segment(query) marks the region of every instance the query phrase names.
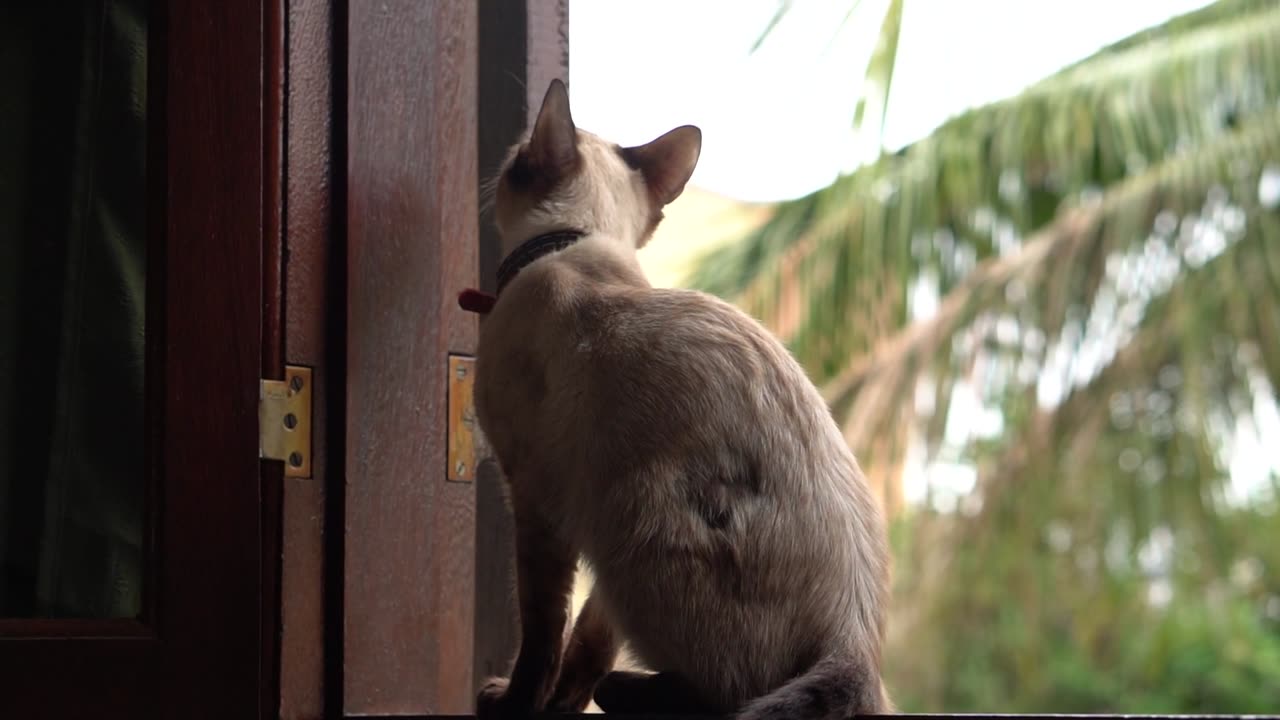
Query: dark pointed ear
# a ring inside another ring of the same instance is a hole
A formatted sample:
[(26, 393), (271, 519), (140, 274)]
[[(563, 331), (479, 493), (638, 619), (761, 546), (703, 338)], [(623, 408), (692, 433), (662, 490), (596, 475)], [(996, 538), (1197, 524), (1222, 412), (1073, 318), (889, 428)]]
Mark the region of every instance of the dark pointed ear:
[(701, 130), (695, 126), (686, 125), (677, 128), (646, 144), (622, 149), (622, 154), (630, 166), (642, 173), (655, 203), (660, 207), (673, 201), (682, 193), (696, 166), (700, 154), (701, 142)]
[(531, 161), (545, 172), (569, 171), (578, 164), (577, 137), (576, 129), (571, 115), (566, 87), (558, 78), (550, 84), (535, 122), (528, 148)]

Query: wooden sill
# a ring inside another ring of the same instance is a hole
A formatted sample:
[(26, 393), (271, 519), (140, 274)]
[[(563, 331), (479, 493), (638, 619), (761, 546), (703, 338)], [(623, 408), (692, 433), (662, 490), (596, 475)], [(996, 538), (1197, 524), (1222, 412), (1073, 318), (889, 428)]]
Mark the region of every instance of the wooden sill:
[[(868, 719), (901, 720), (1103, 720), (1280, 720), (1280, 715), (1060, 715), (978, 714), (913, 714), (891, 715), (859, 715)], [(611, 714), (559, 714), (548, 712), (544, 714), (535, 715), (533, 720), (555, 720), (592, 719), (599, 720), (606, 716), (613, 720), (726, 720), (722, 715), (633, 715)], [(352, 720), (475, 720), (475, 715), (347, 715)]]

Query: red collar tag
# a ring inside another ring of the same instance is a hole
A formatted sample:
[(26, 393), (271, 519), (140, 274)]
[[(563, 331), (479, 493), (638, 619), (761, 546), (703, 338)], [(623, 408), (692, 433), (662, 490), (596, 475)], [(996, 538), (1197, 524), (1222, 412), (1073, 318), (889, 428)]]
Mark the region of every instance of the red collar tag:
[(495, 304), (497, 299), (495, 296), (476, 289), (468, 288), (460, 292), (458, 298), (458, 303), (462, 310), (479, 314), (487, 314), (491, 311)]

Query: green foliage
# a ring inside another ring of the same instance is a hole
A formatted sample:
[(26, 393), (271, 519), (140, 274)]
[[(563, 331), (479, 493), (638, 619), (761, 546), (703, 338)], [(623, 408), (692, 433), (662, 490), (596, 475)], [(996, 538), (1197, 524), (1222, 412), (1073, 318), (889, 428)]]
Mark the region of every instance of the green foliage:
[[(781, 204), (760, 230), (701, 259), (689, 283), (733, 300), (776, 327), (822, 388), (854, 449), (869, 468), (900, 461), (908, 431), (919, 433), (930, 461), (948, 460), (977, 468), (976, 486), (954, 497), (939, 492), (895, 521), (896, 597), (887, 661), (891, 690), (904, 710), (962, 712), (1275, 712), (1280, 702), (1280, 481), (1273, 475), (1243, 492), (1227, 468), (1232, 440), (1272, 406), (1280, 380), (1280, 29), (1280, 2), (1224, 0), (1112, 45), (1007, 100), (965, 112), (909, 148), (861, 168), (811, 196)], [(1002, 420), (996, 435), (948, 434), (947, 426), (971, 422), (952, 407), (958, 391), (970, 389)], [(891, 2), (869, 75), (873, 93), (885, 90), (892, 75), (901, 2)], [(939, 299), (933, 312), (914, 311), (912, 296), (932, 289)]]

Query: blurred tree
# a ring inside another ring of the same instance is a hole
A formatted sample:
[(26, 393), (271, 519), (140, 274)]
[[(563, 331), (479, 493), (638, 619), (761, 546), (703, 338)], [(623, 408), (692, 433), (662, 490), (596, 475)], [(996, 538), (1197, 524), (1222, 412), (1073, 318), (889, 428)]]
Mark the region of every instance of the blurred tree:
[[(1275, 389), (1280, 386), (1280, 4), (1271, 0), (1223, 0), (1112, 45), (1011, 98), (958, 115), (923, 140), (842, 177), (820, 192), (778, 205), (769, 221), (751, 235), (700, 258), (688, 284), (733, 300), (772, 325), (820, 384), (850, 443), (871, 472), (900, 473), (909, 450), (921, 452), (924, 469), (972, 468), (973, 489), (931, 489), (924, 502), (895, 514), (896, 596), (888, 660), (889, 683), (904, 710), (962, 712), (1275, 712), (1280, 706), (1280, 487), (1275, 450), (1255, 452), (1252, 465), (1239, 461), (1250, 441), (1267, 449), (1280, 438), (1259, 436), (1276, 417)], [(903, 1), (889, 0), (856, 124), (878, 134), (891, 82)]]

